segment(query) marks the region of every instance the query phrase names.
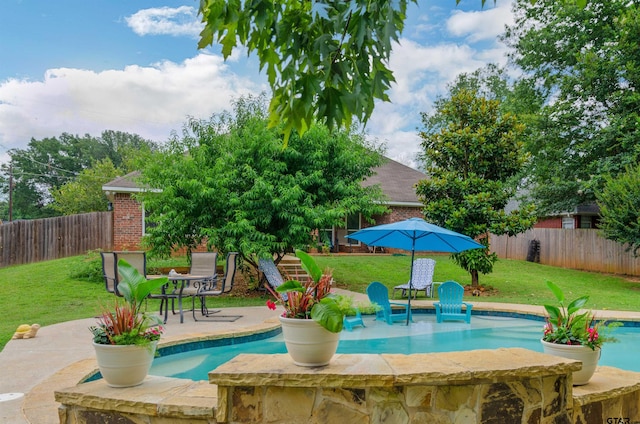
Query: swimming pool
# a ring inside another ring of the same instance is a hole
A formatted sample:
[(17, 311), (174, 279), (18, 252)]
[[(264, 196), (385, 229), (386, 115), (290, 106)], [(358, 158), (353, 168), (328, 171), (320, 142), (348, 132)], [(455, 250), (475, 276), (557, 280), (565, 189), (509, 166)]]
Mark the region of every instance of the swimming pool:
[[(337, 353), (358, 354), (356, 353), (398, 353), (403, 354), (490, 349), (505, 347), (519, 347), (542, 352), (540, 341), (543, 321), (498, 316), (474, 315), (469, 325), (463, 322), (447, 322), (436, 324), (434, 314), (414, 314), (414, 322), (408, 326), (397, 324), (391, 326), (381, 321), (376, 321), (371, 317), (364, 317), (366, 328), (357, 327), (353, 332), (342, 331)], [(208, 372), (241, 353), (275, 354), (287, 352), (281, 334), (266, 339), (172, 354), (155, 359), (149, 374), (155, 375), (196, 380), (208, 380)], [(640, 327), (626, 326), (615, 329), (614, 335), (620, 342), (605, 344), (599, 364), (640, 372), (640, 363), (637, 359), (637, 353), (640, 349)]]

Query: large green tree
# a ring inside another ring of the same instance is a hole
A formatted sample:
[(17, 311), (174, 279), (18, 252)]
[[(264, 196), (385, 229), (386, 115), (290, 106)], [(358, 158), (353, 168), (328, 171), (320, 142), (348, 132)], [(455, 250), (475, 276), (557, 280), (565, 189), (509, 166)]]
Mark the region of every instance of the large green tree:
[[(222, 52), (226, 60), (238, 45), (246, 46), (248, 54), (256, 53), (261, 70), (265, 69), (272, 91), (270, 108), (271, 124), (284, 123), (285, 142), (292, 129), (302, 134), (316, 121), (325, 122), (329, 128), (347, 126), (355, 119), (365, 123), (371, 115), (375, 100), (389, 101), (387, 93), (394, 78), (388, 66), (393, 43), (398, 41), (404, 27), (407, 5), (419, 0), (355, 0), (347, 1), (325, 0), (304, 1), (294, 0), (269, 1), (265, 0), (200, 0), (199, 13), (205, 26), (200, 35), (199, 49), (219, 42), (222, 46)], [(585, 5), (586, 0), (557, 0), (561, 3)], [(452, 7), (461, 1), (451, 0)], [(479, 0), (483, 7), (487, 0)]]
[(113, 164), (110, 159), (106, 158), (97, 162), (90, 168), (81, 171), (75, 179), (64, 184), (58, 189), (52, 190), (52, 196), (54, 200), (52, 207), (57, 211), (65, 215), (68, 215), (108, 210), (108, 205), (109, 201), (102, 189), (102, 185), (123, 174), (123, 170), (118, 170)]
[(628, 166), (623, 173), (619, 174), (615, 177), (607, 177), (604, 189), (597, 194), (602, 216), (600, 227), (605, 237), (623, 243), (627, 243), (629, 248), (637, 256), (640, 249), (640, 165), (636, 164), (635, 166)]
[(156, 149), (156, 144), (137, 135), (114, 131), (104, 131), (99, 138), (88, 135), (81, 136), (64, 133), (58, 137), (46, 138), (40, 140), (32, 139), (26, 149), (13, 149), (9, 151), (10, 162), (0, 166), (0, 191), (9, 197), (9, 180), (13, 182), (11, 189), (13, 202), (12, 209), (13, 219), (33, 219), (59, 215), (62, 211), (54, 209), (52, 193), (64, 185), (73, 182), (83, 171), (92, 167), (95, 163), (108, 158), (114, 166), (122, 172), (129, 172), (137, 167), (136, 160)]
[(524, 151), (521, 138), (525, 128), (512, 113), (501, 113), (499, 100), (489, 100), (466, 88), (454, 85), (449, 98), (439, 98), (431, 114), (422, 113), (424, 129), (421, 133), (424, 160), (429, 178), (420, 182), (417, 187), (417, 193), (424, 204), (424, 213), (426, 220), (477, 239), (485, 245), (486, 249), (477, 249), (453, 255), (454, 260), (464, 269), (470, 272), (473, 286), (479, 285), (479, 273), (491, 273), (497, 256), (489, 252), (488, 233), (515, 235), (532, 227), (535, 221), (534, 205), (521, 205), (520, 209), (505, 211), (508, 202), (514, 196), (518, 181), (517, 177), (527, 157)]
[(577, 205), (595, 202), (597, 191), (602, 191), (607, 176), (624, 172), (626, 166), (640, 161), (640, 45), (639, 4), (623, 0), (590, 0), (586, 7), (559, 4), (552, 0), (539, 0), (533, 4), (528, 0), (517, 0), (514, 6), (515, 22), (506, 32), (505, 40), (513, 48), (512, 59), (524, 73), (524, 79), (535, 85), (544, 96), (545, 103), (536, 122), (529, 123), (531, 136), (526, 147), (534, 155), (527, 172), (530, 194), (543, 214), (573, 210)]
[(146, 239), (153, 253), (164, 256), (181, 247), (192, 248), (205, 240), (220, 251), (239, 251), (246, 261), (255, 266), (257, 257), (283, 254), (312, 244), (314, 230), (345, 225), (346, 216), (361, 213), (365, 219), (386, 211), (380, 202), (382, 195), (379, 187), (363, 188), (361, 183), (381, 161), (381, 155), (359, 135), (341, 131), (330, 132), (325, 126), (312, 125), (302, 138), (293, 133), (285, 149), (280, 128), (268, 128), (266, 105), (263, 98), (247, 98), (237, 100), (233, 113), (216, 114), (209, 120), (190, 120), (181, 137), (175, 137), (163, 152), (148, 162), (142, 173), (142, 183), (160, 193), (148, 192), (141, 196), (153, 222)]

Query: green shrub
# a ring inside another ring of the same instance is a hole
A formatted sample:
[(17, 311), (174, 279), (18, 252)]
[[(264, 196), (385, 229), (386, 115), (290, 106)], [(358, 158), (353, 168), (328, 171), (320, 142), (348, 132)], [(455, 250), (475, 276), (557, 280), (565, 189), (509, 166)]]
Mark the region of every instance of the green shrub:
[(103, 281), (102, 262), (101, 255), (100, 257), (101, 250), (90, 250), (85, 254), (80, 266), (72, 269), (70, 273), (70, 278), (87, 281), (96, 282), (98, 283)]

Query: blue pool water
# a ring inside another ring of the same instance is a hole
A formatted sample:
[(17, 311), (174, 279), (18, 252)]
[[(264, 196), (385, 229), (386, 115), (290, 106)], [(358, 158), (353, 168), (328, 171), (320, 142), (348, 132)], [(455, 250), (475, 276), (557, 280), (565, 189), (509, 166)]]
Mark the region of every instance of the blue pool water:
[[(365, 318), (366, 328), (358, 327), (352, 332), (342, 331), (337, 353), (398, 353), (403, 354), (492, 349), (503, 347), (519, 347), (542, 352), (540, 341), (543, 322), (527, 319), (474, 315), (469, 325), (463, 322), (447, 322), (436, 324), (434, 315), (427, 314), (421, 315), (415, 314), (413, 323), (408, 326), (397, 323), (391, 326), (370, 317)], [(267, 339), (172, 354), (155, 359), (150, 374), (178, 378), (185, 378), (195, 380), (208, 380), (208, 372), (241, 353), (273, 354), (286, 352), (281, 334)], [(614, 343), (608, 343), (604, 346), (599, 364), (640, 372), (640, 362), (637, 358), (640, 351), (640, 328), (627, 326), (615, 329), (613, 335), (621, 341)]]

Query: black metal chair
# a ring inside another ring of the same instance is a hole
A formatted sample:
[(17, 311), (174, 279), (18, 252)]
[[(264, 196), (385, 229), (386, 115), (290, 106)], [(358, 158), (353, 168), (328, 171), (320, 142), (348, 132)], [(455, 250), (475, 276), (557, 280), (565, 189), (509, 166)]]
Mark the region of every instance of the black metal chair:
[(217, 277), (217, 285), (215, 280), (211, 282), (197, 282), (192, 286), (198, 290), (192, 299), (192, 309), (194, 321), (198, 321), (196, 314), (195, 302), (196, 298), (200, 299), (200, 309), (202, 316), (209, 318), (208, 321), (234, 321), (242, 317), (242, 315), (213, 315), (220, 312), (220, 310), (208, 310), (206, 303), (206, 298), (221, 296), (230, 293), (233, 288), (237, 266), (237, 260), (238, 252), (228, 252), (226, 260), (226, 264), (224, 276)]
[[(142, 275), (147, 279), (147, 270), (146, 251), (117, 251), (112, 253), (114, 254), (116, 282), (116, 289), (119, 278), (119, 274), (117, 272), (117, 267), (118, 261), (122, 259), (134, 267)], [(148, 298), (153, 299), (160, 299), (160, 303), (159, 314), (165, 316), (165, 324), (167, 320), (168, 300), (169, 296), (164, 292), (162, 293), (153, 293), (149, 294)]]
[(122, 296), (117, 289), (118, 282), (117, 271), (117, 263), (116, 256), (115, 252), (101, 252), (102, 264), (102, 270), (105, 287), (108, 292), (113, 293), (117, 296)]

